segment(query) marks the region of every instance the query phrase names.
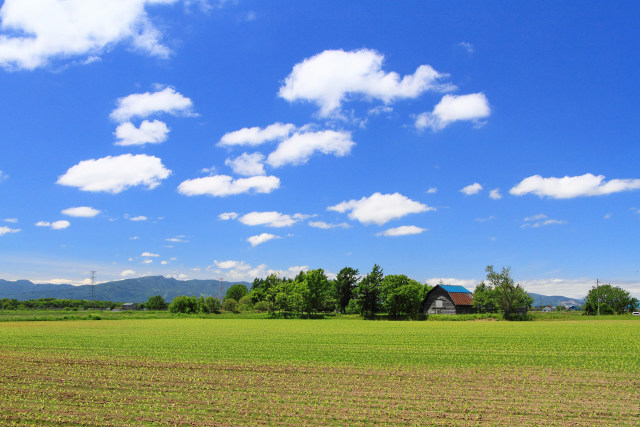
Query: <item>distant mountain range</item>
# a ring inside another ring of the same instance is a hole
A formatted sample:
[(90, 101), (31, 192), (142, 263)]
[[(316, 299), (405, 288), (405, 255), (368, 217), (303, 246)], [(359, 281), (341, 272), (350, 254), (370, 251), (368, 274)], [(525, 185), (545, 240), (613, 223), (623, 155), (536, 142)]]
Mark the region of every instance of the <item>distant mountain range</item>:
[[(222, 283), (222, 297), (226, 294), (229, 287), (236, 283), (245, 284), (250, 290), (251, 284), (247, 282), (228, 282), (216, 280), (180, 280), (158, 276), (147, 276), (138, 278), (115, 281), (96, 284), (93, 290), (93, 299), (117, 302), (146, 302), (150, 296), (161, 295), (166, 301), (170, 301), (177, 296), (181, 295), (196, 296), (209, 296), (218, 297), (220, 293), (220, 287)], [(92, 296), (92, 285), (77, 286), (65, 284), (35, 284), (28, 280), (8, 281), (0, 279), (0, 298), (8, 298), (22, 300), (45, 298), (70, 299), (81, 299), (90, 300)]]
[(544, 306), (548, 305), (554, 308), (561, 305), (574, 305), (579, 307), (584, 304), (584, 299), (579, 297), (579, 299), (562, 296), (548, 296), (529, 292), (528, 294), (534, 299), (533, 306), (534, 307)]
[[(221, 281), (217, 280), (180, 280), (158, 276), (147, 276), (138, 278), (115, 281), (96, 284), (93, 290), (93, 299), (117, 302), (146, 302), (150, 296), (161, 295), (166, 301), (170, 301), (178, 295), (219, 297)], [(77, 286), (65, 284), (35, 284), (28, 280), (8, 281), (0, 279), (0, 298), (10, 298), (20, 300), (47, 298), (70, 299), (91, 299), (92, 295), (91, 285), (85, 285)], [(528, 293), (534, 298), (533, 307), (548, 305), (554, 307), (565, 304), (581, 306), (584, 300), (560, 296), (549, 296), (532, 293)], [(227, 289), (232, 285), (238, 283), (251, 287), (250, 282), (228, 282), (222, 281), (222, 297), (226, 294)]]

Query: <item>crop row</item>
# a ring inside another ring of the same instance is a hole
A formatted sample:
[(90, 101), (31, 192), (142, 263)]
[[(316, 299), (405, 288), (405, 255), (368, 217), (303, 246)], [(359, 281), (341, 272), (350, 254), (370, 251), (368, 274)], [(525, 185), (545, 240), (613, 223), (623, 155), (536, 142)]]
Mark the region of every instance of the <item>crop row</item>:
[(640, 379), (620, 374), (556, 369), (524, 370), (516, 368), (492, 367), (464, 369), (330, 367), (313, 365), (261, 363), (226, 364), (137, 361), (126, 359), (47, 357), (18, 352), (3, 352), (0, 373), (0, 423), (5, 424), (74, 424), (107, 425), (166, 423), (197, 425), (266, 423), (271, 424), (361, 424), (380, 423), (403, 424), (473, 424), (478, 423), (539, 424), (552, 422), (566, 424), (634, 424), (640, 415), (637, 391)]

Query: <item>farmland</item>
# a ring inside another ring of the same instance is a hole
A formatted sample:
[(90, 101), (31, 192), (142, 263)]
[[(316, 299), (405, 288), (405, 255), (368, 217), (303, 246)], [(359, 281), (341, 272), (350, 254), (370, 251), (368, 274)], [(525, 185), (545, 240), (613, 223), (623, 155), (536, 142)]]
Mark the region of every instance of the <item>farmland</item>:
[(562, 424), (636, 424), (640, 415), (640, 322), (631, 320), (545, 322), (387, 322), (352, 319), (298, 320), (251, 319), (192, 319), (188, 318), (105, 321), (0, 322), (0, 424), (80, 424), (111, 425), (157, 423), (209, 424), (368, 424), (372, 423), (439, 424), (557, 423)]

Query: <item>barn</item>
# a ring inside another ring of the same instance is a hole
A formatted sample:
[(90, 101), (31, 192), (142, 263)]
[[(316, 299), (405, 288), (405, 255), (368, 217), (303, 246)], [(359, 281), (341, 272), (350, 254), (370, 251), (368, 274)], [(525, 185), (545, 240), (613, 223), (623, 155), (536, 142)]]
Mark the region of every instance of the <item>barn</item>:
[(474, 313), (475, 311), (472, 305), (473, 299), (472, 293), (462, 286), (441, 285), (437, 285), (427, 293), (423, 305), (423, 313), (428, 315), (431, 314), (465, 314)]

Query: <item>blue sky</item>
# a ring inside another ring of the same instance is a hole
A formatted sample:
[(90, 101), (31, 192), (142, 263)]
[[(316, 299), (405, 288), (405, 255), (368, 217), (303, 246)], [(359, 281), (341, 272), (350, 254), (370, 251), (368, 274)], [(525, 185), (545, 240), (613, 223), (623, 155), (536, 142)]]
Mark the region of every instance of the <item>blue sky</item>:
[(582, 297), (598, 279), (625, 287), (640, 297), (640, 147), (638, 5), (632, 2), (471, 2), (375, 1), (359, 2), (122, 0), (105, 3), (97, 0), (5, 0), (0, 10), (0, 278), (80, 284), (95, 270), (100, 281), (159, 274), (180, 278), (216, 278), (248, 280), (274, 272), (294, 274), (301, 269), (323, 268), (333, 275), (346, 265), (367, 273), (376, 262), (389, 274), (403, 274), (435, 284), (440, 279), (471, 288), (483, 278), (485, 265), (511, 266), (513, 277), (531, 292)]

